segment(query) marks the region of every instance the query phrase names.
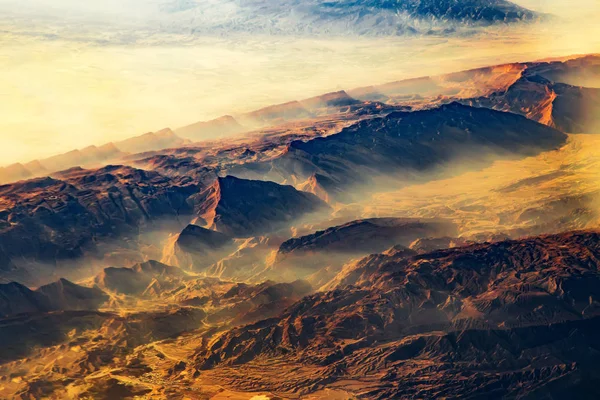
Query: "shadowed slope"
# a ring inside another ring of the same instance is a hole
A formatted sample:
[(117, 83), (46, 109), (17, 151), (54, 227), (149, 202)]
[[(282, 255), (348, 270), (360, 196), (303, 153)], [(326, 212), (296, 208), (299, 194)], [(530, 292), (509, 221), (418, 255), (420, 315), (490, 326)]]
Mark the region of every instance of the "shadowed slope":
[(276, 230), (307, 214), (328, 209), (327, 205), (313, 194), (299, 191), (290, 186), (279, 185), (273, 182), (239, 179), (232, 176), (217, 179), (216, 183), (195, 198), (198, 205), (195, 212), (204, 219), (209, 227), (223, 233), (235, 237), (243, 237), (252, 236)]

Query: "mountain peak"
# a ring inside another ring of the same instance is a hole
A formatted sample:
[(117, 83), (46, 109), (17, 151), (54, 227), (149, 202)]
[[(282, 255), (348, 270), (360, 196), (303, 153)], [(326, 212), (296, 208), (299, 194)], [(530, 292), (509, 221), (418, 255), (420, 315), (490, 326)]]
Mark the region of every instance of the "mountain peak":
[(219, 177), (212, 186), (207, 189), (196, 198), (196, 213), (205, 220), (210, 228), (234, 237), (250, 237), (281, 228), (306, 214), (323, 210), (328, 208), (327, 204), (311, 193), (301, 192), (290, 186), (280, 185), (274, 182), (242, 179), (230, 175), (223, 177)]
[(179, 137), (170, 128), (166, 128), (156, 132), (150, 132), (114, 143), (118, 149), (124, 152), (133, 154), (142, 153), (183, 146), (189, 142)]
[(244, 127), (238, 123), (234, 117), (230, 115), (225, 115), (212, 120), (199, 122), (177, 129), (176, 134), (189, 139), (196, 141), (219, 138), (234, 134), (244, 132)]
[(343, 107), (359, 103), (361, 102), (353, 98), (345, 91), (341, 89), (341, 91), (332, 92), (317, 96), (302, 100), (300, 103), (305, 107), (309, 109), (315, 109), (325, 107)]

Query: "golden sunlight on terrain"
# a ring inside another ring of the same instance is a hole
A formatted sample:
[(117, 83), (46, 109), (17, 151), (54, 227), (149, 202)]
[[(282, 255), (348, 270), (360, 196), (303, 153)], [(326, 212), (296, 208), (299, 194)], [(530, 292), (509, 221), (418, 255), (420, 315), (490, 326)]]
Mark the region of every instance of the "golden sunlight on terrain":
[(487, 234), (502, 233), (519, 237), (519, 230), (557, 231), (561, 226), (543, 226), (552, 219), (569, 218), (569, 222), (576, 225), (564, 228), (586, 228), (598, 225), (598, 215), (578, 215), (584, 209), (597, 209), (594, 205), (600, 198), (600, 138), (596, 135), (579, 134), (570, 136), (568, 143), (561, 149), (521, 160), (511, 161), (498, 161), (484, 170), (467, 173), (448, 179), (410, 186), (397, 190), (377, 194), (363, 203), (365, 216), (396, 215), (411, 217), (443, 217), (451, 219), (458, 223), (463, 237), (469, 238)]
[[(166, 127), (177, 128), (197, 121), (215, 118), (221, 115), (245, 112), (269, 105), (333, 91), (428, 75), (435, 75), (490, 65), (598, 51), (600, 33), (598, 24), (587, 24), (585, 30), (580, 29), (583, 16), (574, 21), (518, 27), (500, 27), (487, 33), (452, 37), (319, 38), (269, 37), (248, 38), (178, 37), (185, 45), (151, 41), (133, 45), (125, 43), (98, 43), (84, 31), (74, 38), (64, 37), (38, 27), (24, 28), (9, 20), (0, 20), (0, 64), (3, 72), (0, 78), (0, 126), (4, 145), (0, 150), (0, 165), (23, 162), (94, 144), (98, 145)], [(595, 14), (591, 6), (585, 18)]]
[[(217, 3), (262, 4), (263, 0), (105, 0), (91, 5), (75, 0), (0, 0), (0, 371), (0, 399), (321, 400), (455, 398), (600, 398), (600, 153), (600, 54), (573, 55), (600, 50), (600, 0), (581, 0), (580, 8), (553, 0), (515, 0), (547, 16), (512, 7), (492, 13), (490, 27), (453, 22), (445, 33), (339, 36), (268, 35), (235, 30), (234, 34), (198, 33), (172, 18), (173, 9), (195, 18), (191, 27), (202, 27), (196, 18)], [(361, 6), (389, 7), (395, 1), (291, 0), (305, 7), (313, 1)], [(465, 11), (473, 22), (492, 5), (509, 6), (509, 2), (486, 0), (488, 5)], [(140, 5), (159, 6), (162, 20), (135, 21), (146, 17)], [(427, 1), (456, 8), (461, 1)], [(77, 19), (79, 11), (91, 12), (92, 19)], [(289, 0), (273, 0), (272, 5), (286, 8)], [(62, 15), (61, 4), (76, 15)], [(423, 0), (394, 3), (424, 5)]]

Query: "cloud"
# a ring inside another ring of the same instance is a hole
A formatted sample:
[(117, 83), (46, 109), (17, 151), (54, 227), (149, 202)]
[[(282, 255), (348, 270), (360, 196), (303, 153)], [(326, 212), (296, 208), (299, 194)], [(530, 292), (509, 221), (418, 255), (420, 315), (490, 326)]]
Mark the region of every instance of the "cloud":
[[(193, 7), (193, 1), (117, 0), (86, 2), (71, 0), (0, 0), (0, 61), (3, 72), (0, 76), (0, 137), (10, 145), (0, 149), (3, 163), (23, 161), (93, 144), (101, 144), (169, 126), (174, 128), (198, 121), (328, 92), (424, 75), (437, 74), (486, 65), (592, 51), (599, 48), (600, 34), (598, 26), (579, 19), (577, 26), (503, 25), (471, 35), (355, 37), (351, 40), (343, 36), (274, 35), (235, 33), (221, 36), (191, 29), (215, 14), (214, 24), (235, 21), (239, 1), (203, 0), (202, 5)], [(589, 8), (588, 18), (595, 16)]]

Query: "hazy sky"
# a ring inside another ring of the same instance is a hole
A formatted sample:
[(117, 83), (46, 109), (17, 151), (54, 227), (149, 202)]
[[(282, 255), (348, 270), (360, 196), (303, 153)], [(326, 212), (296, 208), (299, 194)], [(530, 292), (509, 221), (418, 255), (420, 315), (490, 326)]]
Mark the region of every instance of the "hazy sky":
[[(226, 37), (189, 36), (171, 27), (180, 27), (169, 13), (170, 7), (185, 9), (188, 0), (105, 0), (101, 1), (59, 0), (0, 0), (0, 136), (0, 165), (29, 160), (93, 144), (101, 144), (169, 126), (173, 128), (197, 121), (335, 90), (510, 61), (526, 61), (544, 57), (600, 51), (600, 0), (577, 0), (577, 6), (554, 0), (520, 0), (519, 4), (562, 16), (561, 23), (523, 28), (505, 27), (482, 34), (450, 38), (307, 38), (237, 35)], [(206, 0), (206, 5), (218, 1)]]

